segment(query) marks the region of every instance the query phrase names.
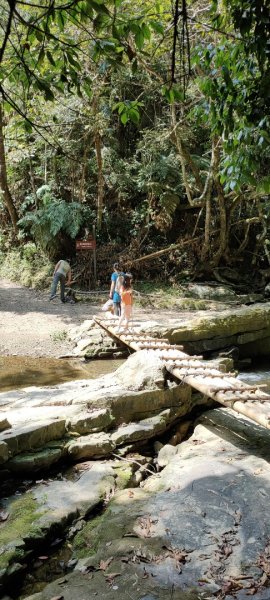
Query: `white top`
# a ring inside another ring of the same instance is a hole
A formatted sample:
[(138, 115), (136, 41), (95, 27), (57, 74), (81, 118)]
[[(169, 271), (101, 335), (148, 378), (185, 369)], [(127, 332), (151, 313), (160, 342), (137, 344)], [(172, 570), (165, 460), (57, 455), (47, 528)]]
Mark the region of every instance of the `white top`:
[(59, 265), (56, 272), (62, 274), (66, 276), (70, 270), (70, 266), (68, 262), (64, 260), (60, 260)]

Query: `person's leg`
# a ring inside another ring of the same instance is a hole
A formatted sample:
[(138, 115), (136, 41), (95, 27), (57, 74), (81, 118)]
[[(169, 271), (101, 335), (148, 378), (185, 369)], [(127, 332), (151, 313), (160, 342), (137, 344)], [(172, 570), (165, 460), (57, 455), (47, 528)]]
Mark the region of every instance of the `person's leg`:
[(121, 312), (121, 307), (120, 302), (114, 302), (113, 305), (114, 311), (114, 315), (116, 316), (120, 316)]
[(50, 299), (52, 299), (56, 296), (56, 292), (59, 279), (59, 275), (60, 274), (56, 273), (53, 278), (52, 286), (51, 291)]
[(125, 319), (125, 305), (121, 304), (121, 314), (119, 318), (118, 328), (118, 332), (120, 330), (121, 326)]
[(61, 301), (64, 302), (65, 302), (65, 276), (61, 274), (60, 277), (60, 293)]
[(125, 329), (128, 329), (128, 326), (131, 315), (131, 309), (132, 309), (131, 305), (126, 305), (125, 308)]

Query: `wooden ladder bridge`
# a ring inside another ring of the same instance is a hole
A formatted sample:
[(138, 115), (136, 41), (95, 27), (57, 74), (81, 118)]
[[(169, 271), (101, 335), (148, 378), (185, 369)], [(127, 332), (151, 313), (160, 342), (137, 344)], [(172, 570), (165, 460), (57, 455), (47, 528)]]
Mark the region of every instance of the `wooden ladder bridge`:
[(261, 390), (265, 385), (250, 385), (239, 380), (234, 373), (221, 372), (213, 362), (204, 360), (202, 356), (191, 356), (183, 352), (183, 347), (179, 345), (171, 345), (167, 339), (152, 337), (143, 331), (143, 323), (138, 321), (132, 321), (132, 327), (126, 332), (118, 332), (118, 318), (104, 319), (95, 317), (95, 322), (111, 336), (130, 348), (136, 351), (144, 349), (154, 351), (170, 373), (177, 379), (189, 385), (204, 395), (211, 398), (226, 407), (230, 408), (270, 430), (270, 395)]

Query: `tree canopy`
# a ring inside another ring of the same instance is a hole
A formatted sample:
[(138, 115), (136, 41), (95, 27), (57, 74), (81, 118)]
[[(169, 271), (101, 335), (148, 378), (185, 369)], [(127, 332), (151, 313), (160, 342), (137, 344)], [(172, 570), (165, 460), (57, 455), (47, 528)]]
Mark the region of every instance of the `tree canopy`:
[(95, 223), (103, 250), (126, 256), (133, 259), (176, 244), (177, 248), (159, 258), (165, 277), (175, 279), (196, 264), (201, 271), (209, 272), (221, 265), (244, 262), (266, 268), (270, 263), (268, 232), (270, 179), (269, 174), (269, 101), (270, 11), (266, 0), (212, 2), (210, 7), (201, 0), (194, 3), (175, 0), (173, 7), (170, 2), (117, 0), (30, 1), (0, 0), (0, 91), (2, 96), (0, 138), (3, 239), (10, 234), (10, 218), (19, 244), (31, 238), (47, 252), (58, 253), (64, 245), (74, 249), (74, 241)]

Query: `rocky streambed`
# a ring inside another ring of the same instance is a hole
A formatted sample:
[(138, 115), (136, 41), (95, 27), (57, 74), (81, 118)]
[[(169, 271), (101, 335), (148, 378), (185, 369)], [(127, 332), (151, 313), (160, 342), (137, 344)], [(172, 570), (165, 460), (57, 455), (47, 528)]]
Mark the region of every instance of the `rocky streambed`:
[[(269, 528), (266, 507), (269, 496), (269, 432), (227, 409), (218, 408), (185, 385), (174, 382), (152, 351), (142, 351), (130, 356), (116, 372), (93, 381), (85, 380), (43, 388), (29, 388), (0, 394), (0, 444), (1, 478), (4, 486), (11, 478), (23, 477), (28, 483), (19, 495), (2, 497), (0, 513), (0, 596), (32, 600), (107, 598), (146, 600), (172, 598), (184, 600), (206, 599), (247, 600), (252, 595), (259, 600), (269, 599)], [(33, 560), (50, 564), (48, 548), (52, 548), (56, 539), (61, 544), (67, 537), (69, 550), (61, 576), (44, 587), (46, 578), (37, 586), (32, 570)], [(85, 356), (100, 352), (117, 352), (114, 342), (98, 338), (100, 334), (91, 321), (71, 333), (74, 343), (74, 355)], [(146, 322), (141, 326), (183, 344), (183, 337), (196, 337), (182, 321), (167, 326)], [(217, 330), (210, 319), (207, 335), (201, 340), (213, 340), (217, 349)], [(222, 370), (233, 366), (227, 358), (216, 362)], [(256, 319), (268, 327), (268, 316), (264, 321), (259, 306)], [(205, 315), (196, 315), (202, 327), (206, 332)], [(59, 470), (57, 478), (48, 476), (52, 468)], [(67, 464), (72, 470), (72, 476), (67, 476)], [(234, 336), (243, 334), (234, 327)], [(24, 579), (29, 585), (19, 589)], [(255, 311), (249, 321), (254, 323)]]

